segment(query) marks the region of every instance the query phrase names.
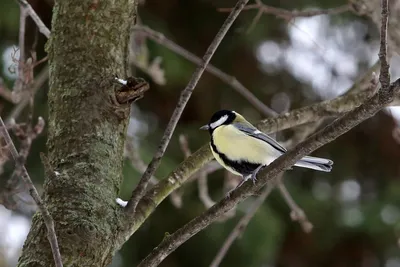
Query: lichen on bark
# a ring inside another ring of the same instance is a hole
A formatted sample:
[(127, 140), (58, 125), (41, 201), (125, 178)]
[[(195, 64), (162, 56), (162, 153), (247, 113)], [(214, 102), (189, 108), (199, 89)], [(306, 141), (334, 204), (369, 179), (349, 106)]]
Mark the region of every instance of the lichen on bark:
[[(115, 237), (120, 225), (120, 211), (114, 202), (117, 195), (122, 178), (123, 150), (129, 111), (129, 107), (125, 107), (121, 115), (110, 100), (116, 86), (113, 82), (114, 74), (122, 77), (126, 76), (126, 66), (127, 50), (131, 25), (134, 17), (134, 0), (65, 0), (56, 1), (53, 14), (51, 37), (47, 46), (50, 68), (50, 89), (48, 95), (49, 113), (47, 146), (49, 159), (53, 170), (60, 174), (46, 177), (44, 188), (44, 200), (54, 220), (64, 266), (108, 266), (115, 251)], [(18, 266), (55, 266), (46, 234), (46, 229), (40, 214), (36, 214), (33, 219), (31, 229), (23, 248)]]

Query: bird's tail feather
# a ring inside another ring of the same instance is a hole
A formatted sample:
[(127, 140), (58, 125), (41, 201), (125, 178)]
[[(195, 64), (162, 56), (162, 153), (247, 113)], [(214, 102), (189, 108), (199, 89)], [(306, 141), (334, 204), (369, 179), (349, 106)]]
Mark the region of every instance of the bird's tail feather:
[(334, 162), (328, 159), (307, 156), (305, 157), (304, 157), (295, 164), (295, 166), (300, 167), (302, 167), (316, 170), (320, 171), (329, 172), (331, 171), (333, 163)]

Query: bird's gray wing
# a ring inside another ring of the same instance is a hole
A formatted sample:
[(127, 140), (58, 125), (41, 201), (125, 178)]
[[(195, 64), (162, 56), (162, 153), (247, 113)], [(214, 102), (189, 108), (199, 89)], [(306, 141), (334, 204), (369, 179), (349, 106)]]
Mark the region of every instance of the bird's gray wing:
[(242, 123), (233, 123), (234, 128), (235, 127), (244, 133), (250, 136), (261, 140), (268, 143), (270, 145), (282, 153), (288, 152), (286, 148), (285, 148), (275, 140), (269, 136), (267, 134), (263, 133), (256, 128), (250, 124), (251, 125), (247, 125)]

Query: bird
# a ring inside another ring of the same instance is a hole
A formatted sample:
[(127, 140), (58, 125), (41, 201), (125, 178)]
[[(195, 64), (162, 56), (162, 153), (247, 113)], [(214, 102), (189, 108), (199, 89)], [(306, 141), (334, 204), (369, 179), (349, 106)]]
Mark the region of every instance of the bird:
[[(213, 114), (208, 124), (200, 127), (200, 130), (208, 130), (211, 138), (210, 143), (210, 147), (213, 155), (219, 164), (232, 173), (243, 177), (243, 179), (236, 188), (240, 186), (250, 178), (255, 184), (257, 174), (263, 167), (267, 166), (276, 159), (287, 152), (288, 150), (271, 137), (259, 130), (238, 113), (231, 110), (219, 110)], [(306, 168), (324, 172), (331, 172), (333, 161), (329, 159), (307, 156), (305, 156), (294, 164), (294, 166)]]

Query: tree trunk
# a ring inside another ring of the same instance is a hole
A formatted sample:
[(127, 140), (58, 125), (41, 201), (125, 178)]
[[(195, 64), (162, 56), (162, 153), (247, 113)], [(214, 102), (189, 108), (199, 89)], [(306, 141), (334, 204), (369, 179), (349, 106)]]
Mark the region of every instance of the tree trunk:
[[(49, 120), (48, 155), (53, 170), (47, 170), (44, 196), (47, 206), (54, 220), (64, 266), (108, 266), (116, 249), (115, 244), (116, 233), (121, 226), (120, 209), (115, 203), (122, 177), (123, 151), (129, 107), (117, 106), (111, 101), (115, 87), (113, 80), (114, 75), (126, 77), (126, 63), (130, 30), (134, 15), (134, 0), (62, 0), (56, 1), (53, 14), (51, 38), (47, 46), (50, 66), (50, 90), (48, 95), (49, 111)], [(23, 248), (22, 254), (19, 260), (19, 266), (55, 266), (47, 236), (47, 232), (40, 213), (33, 217), (31, 229)]]

